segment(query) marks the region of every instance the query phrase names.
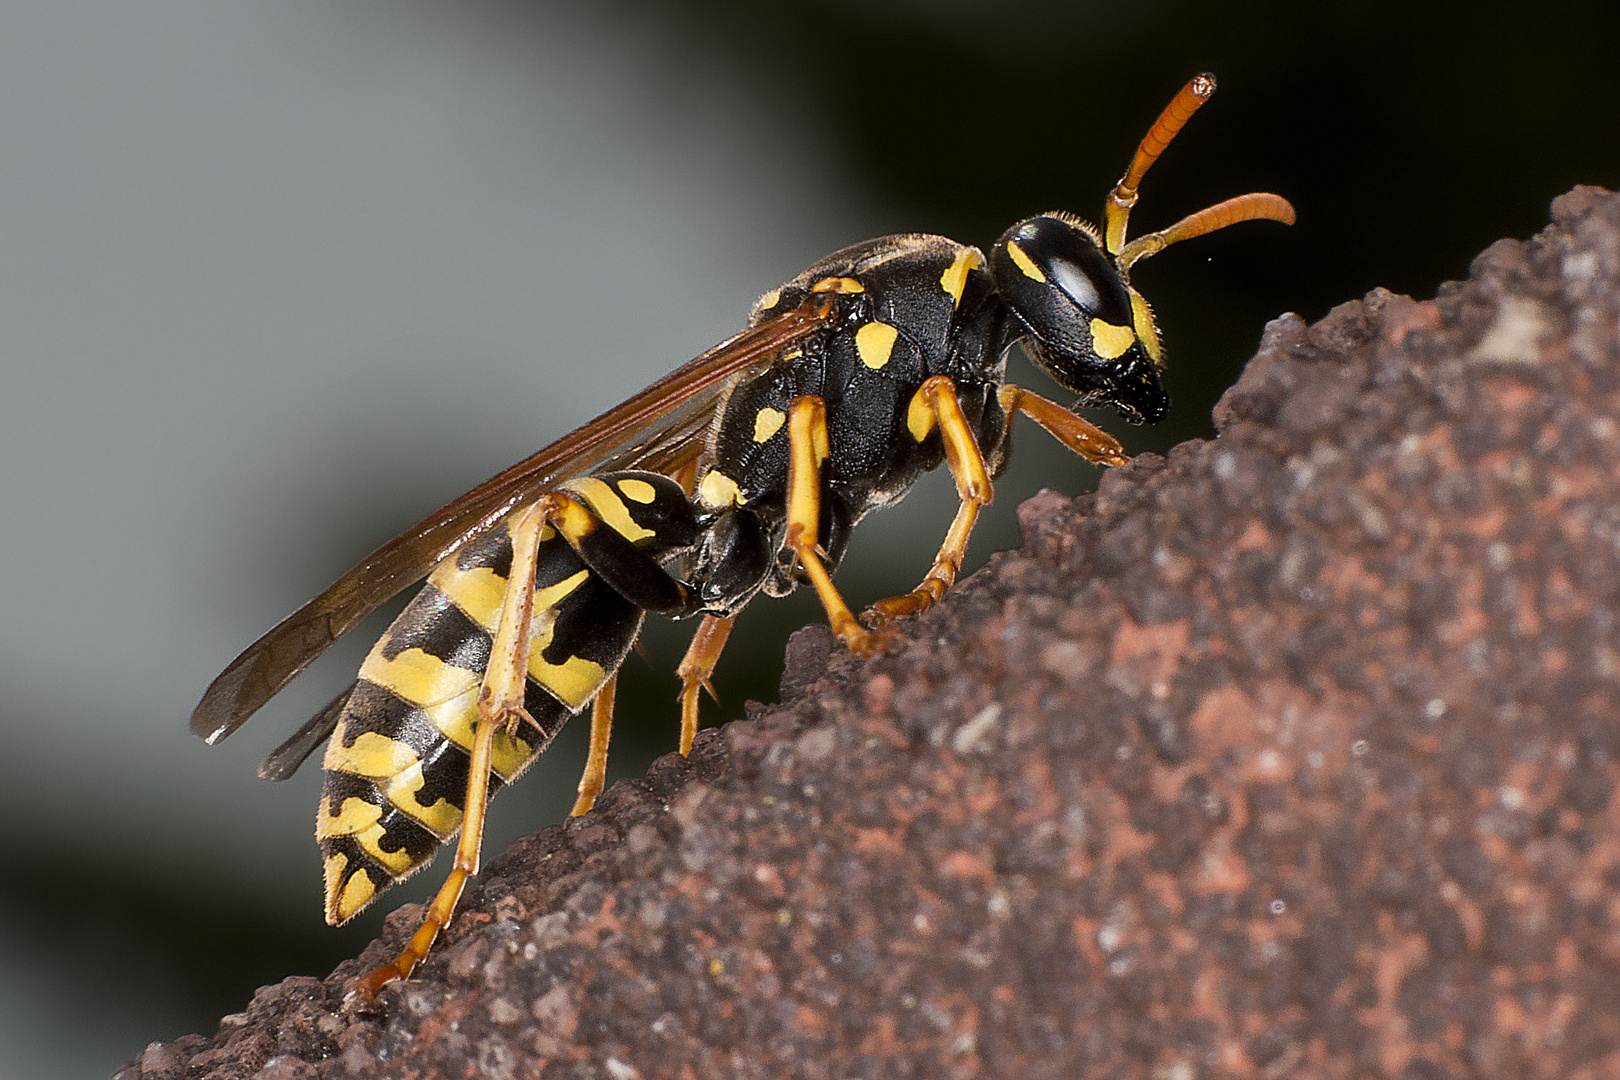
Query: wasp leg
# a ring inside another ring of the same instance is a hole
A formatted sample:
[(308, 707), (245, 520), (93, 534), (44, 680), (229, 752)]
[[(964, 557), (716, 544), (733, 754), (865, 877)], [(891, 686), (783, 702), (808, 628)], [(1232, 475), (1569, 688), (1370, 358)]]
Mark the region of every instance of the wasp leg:
[[(912, 400), (907, 422), (913, 434), (926, 436), (937, 423), (945, 445), (947, 460), (962, 502), (930, 571), (912, 593), (877, 601), (866, 614), (870, 621), (882, 623), (932, 606), (955, 581), (981, 507), (990, 503), (992, 490), (978, 446), (955, 397), (954, 386), (947, 377), (935, 376), (925, 381)], [(1095, 464), (1123, 465), (1129, 460), (1114, 437), (1055, 403), (1009, 383), (998, 393), (1003, 412), (1009, 417), (1020, 412), (1034, 420), (1072, 451)]]
[(368, 973), (354, 987), (369, 1001), (389, 981), (408, 978), (451, 918), (467, 880), (479, 872), (484, 815), (488, 803), (493, 741), (498, 731), (511, 730), (523, 719), (533, 722), (522, 705), (528, 666), (537, 555), (543, 528), (568, 505), (578, 506), (564, 495), (546, 495), (530, 508), (512, 531), (513, 554), (500, 619), (480, 691), (461, 830), (451, 872), (429, 906), (421, 924), (400, 954), (391, 962)]
[(957, 399), (954, 384), (947, 376), (934, 376), (924, 381), (914, 396), (908, 410), (908, 427), (919, 442), (937, 426), (944, 444), (947, 463), (958, 491), (960, 506), (929, 572), (911, 593), (880, 600), (869, 609), (866, 617), (879, 624), (932, 606), (954, 582), (965, 557), (967, 546), (981, 508), (992, 501), (993, 489), (982, 454)]
[(796, 555), (828, 615), (831, 629), (858, 655), (869, 655), (881, 649), (883, 637), (862, 627), (832, 582), (818, 543), (821, 510), (820, 467), (829, 454), (825, 403), (819, 396), (806, 395), (794, 398), (789, 408), (790, 463), (789, 467), (786, 544)]
[(491, 754), (494, 738), (504, 725), (505, 720), (481, 717), (475, 729), (464, 820), (451, 872), (429, 906), (418, 929), (398, 956), (391, 962), (366, 974), (354, 986), (369, 1002), (385, 984), (397, 979), (408, 978), (412, 970), (428, 953), (442, 928), (447, 925), (468, 879), (478, 872), (484, 815), (487, 804)]
[(709, 681), (736, 619), (709, 615), (704, 618), (676, 671), (683, 683), (680, 698), (682, 706), (682, 725), (680, 739), (680, 753), (684, 756), (689, 754), (698, 729), (700, 690), (707, 689), (712, 697), (716, 696)]
[(1041, 426), (1066, 447), (1092, 464), (1125, 465), (1129, 459), (1122, 447), (1112, 436), (1062, 406), (1013, 384), (1005, 384), (999, 392), (999, 401), (1009, 420), (1016, 413), (1023, 413)]
[(589, 756), (578, 786), (578, 797), (570, 812), (570, 816), (579, 816), (588, 812), (605, 786), (606, 767), (612, 724), (617, 677), (616, 673), (603, 684), (593, 703)]

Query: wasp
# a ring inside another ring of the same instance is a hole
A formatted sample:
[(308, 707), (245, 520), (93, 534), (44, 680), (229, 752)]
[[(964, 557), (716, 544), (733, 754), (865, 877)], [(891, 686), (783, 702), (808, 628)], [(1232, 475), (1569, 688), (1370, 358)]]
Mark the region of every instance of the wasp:
[[(1131, 422), (1157, 422), (1167, 410), (1161, 342), (1147, 301), (1129, 284), (1132, 265), (1170, 245), (1250, 219), (1294, 222), (1292, 206), (1276, 194), (1248, 193), (1197, 212), (1166, 229), (1126, 241), (1127, 223), (1145, 173), (1216, 86), (1200, 74), (1183, 87), (1154, 123), (1105, 203), (1101, 230), (1061, 210), (1018, 221), (984, 253), (941, 236), (909, 233), (870, 240), (832, 254), (755, 303), (747, 328), (601, 416), (458, 498), (377, 550), (241, 653), (210, 686), (191, 719), (191, 730), (212, 744), (229, 735), (362, 617), (425, 576), (427, 582), (371, 650), (353, 683), (265, 760), (260, 776), (285, 779), (323, 742), (325, 779), (315, 831), (324, 860), (326, 920), (341, 924), (459, 835), (451, 871), (401, 954), (356, 983), (368, 998), (391, 980), (407, 978), (446, 924), (478, 862), (488, 797), (518, 777), (570, 717), (592, 707), (591, 748), (573, 813), (586, 813), (603, 784), (616, 674), (648, 614), (702, 618), (681, 665), (681, 753), (691, 750), (700, 702), (738, 612), (758, 593), (780, 597), (805, 582), (815, 589), (834, 631), (855, 654), (880, 651), (892, 620), (930, 607), (954, 583), (976, 521), (1009, 454), (1011, 418), (1022, 413), (1090, 463), (1118, 466), (1127, 460), (1118, 441), (1069, 409), (1005, 379), (1006, 356), (1015, 343), (1082, 405), (1111, 407)], [(922, 474), (945, 464), (960, 506), (921, 584), (856, 617), (831, 580), (853, 530), (867, 513), (903, 498)]]

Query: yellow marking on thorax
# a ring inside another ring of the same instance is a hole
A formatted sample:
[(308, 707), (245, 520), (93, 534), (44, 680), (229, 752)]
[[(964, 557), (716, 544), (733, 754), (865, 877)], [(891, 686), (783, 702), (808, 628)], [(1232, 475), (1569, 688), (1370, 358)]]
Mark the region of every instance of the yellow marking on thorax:
[(649, 482), (634, 478), (616, 480), (615, 484), (623, 496), (635, 502), (645, 505), (649, 505), (655, 500), (657, 493), (656, 488)]
[(422, 824), (442, 840), (448, 840), (460, 826), (463, 815), (461, 809), (441, 797), (432, 806), (422, 807), (415, 794), (423, 788), (425, 781), (422, 764), (419, 762), (402, 771), (386, 784), (381, 786), (385, 796), (393, 806)]
[(397, 878), (413, 868), (414, 863), (408, 852), (403, 848), (395, 852), (384, 851), (378, 844), (385, 830), (379, 821), (384, 809), (380, 806), (355, 797), (345, 798), (338, 814), (330, 814), (328, 800), (323, 797), (318, 815), (316, 834), (318, 840), (347, 836), (352, 837), (365, 852)]
[(1045, 283), (1047, 279), (1043, 272), (1029, 257), (1016, 242), (1008, 241), (1008, 253), (1017, 267), (1028, 277), (1040, 283)]
[(1090, 326), (1094, 350), (1100, 358), (1108, 360), (1116, 359), (1127, 351), (1136, 340), (1136, 334), (1131, 327), (1112, 324), (1100, 318), (1092, 318)]
[(642, 527), (634, 521), (624, 502), (608, 483), (596, 477), (582, 477), (561, 485), (562, 489), (576, 494), (585, 501), (600, 520), (632, 542), (656, 536), (655, 531)]
[(416, 707), (429, 708), (476, 689), (481, 678), (478, 673), (455, 667), (418, 648), (407, 649), (391, 660), (385, 658), (381, 650), (386, 638), (369, 653), (359, 672), (360, 677), (388, 690)]
[(913, 395), (908, 406), (907, 417), (907, 427), (914, 440), (920, 444), (933, 432), (936, 422), (935, 411), (920, 391)]
[(764, 443), (774, 435), (783, 425), (786, 421), (786, 415), (783, 411), (770, 407), (762, 408), (756, 415), (753, 438), (756, 443)]
[(857, 352), (863, 364), (874, 371), (880, 369), (888, 363), (898, 335), (898, 329), (888, 324), (874, 321), (863, 325), (857, 331), (855, 337)]
[(754, 311), (764, 311), (774, 307), (780, 301), (782, 289), (778, 287), (768, 291), (759, 298), (754, 307)]
[(968, 247), (959, 251), (950, 267), (945, 270), (940, 279), (941, 288), (952, 298), (953, 306), (959, 305), (968, 275), (971, 270), (983, 265), (983, 255), (975, 248)]
[(857, 294), (865, 292), (864, 286), (856, 279), (851, 277), (836, 277), (830, 276), (817, 281), (811, 288), (810, 292), (819, 294), (826, 293)]
[(345, 725), (340, 725), (329, 738), (323, 760), (324, 770), (372, 778), (393, 777), (414, 765), (419, 768), (419, 756), (410, 746), (374, 731), (361, 732), (351, 745), (345, 746)]
[(699, 500), (706, 509), (719, 510), (743, 504), (738, 483), (718, 470), (711, 470), (703, 478), (698, 487), (697, 493)]

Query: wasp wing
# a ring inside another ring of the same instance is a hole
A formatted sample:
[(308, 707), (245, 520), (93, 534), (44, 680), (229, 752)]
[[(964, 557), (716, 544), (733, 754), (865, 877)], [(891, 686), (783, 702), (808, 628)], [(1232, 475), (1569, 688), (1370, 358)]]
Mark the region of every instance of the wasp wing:
[(601, 471), (634, 468), (670, 473), (696, 461), (717, 408), (733, 378), (769, 363), (787, 346), (828, 324), (834, 305), (820, 296), (797, 308), (778, 314), (726, 340), (597, 418), (454, 500), (409, 530), (382, 545), (325, 590), (253, 643), (214, 680), (192, 715), (190, 729), (211, 744), (229, 735), (326, 649), (374, 609), (425, 576), (449, 553), (511, 512), (568, 479)]
[(276, 781), (288, 780), (312, 753), (331, 736), (341, 719), (343, 711), (358, 683), (354, 683), (342, 691), (296, 732), (268, 755), (258, 768), (260, 779)]

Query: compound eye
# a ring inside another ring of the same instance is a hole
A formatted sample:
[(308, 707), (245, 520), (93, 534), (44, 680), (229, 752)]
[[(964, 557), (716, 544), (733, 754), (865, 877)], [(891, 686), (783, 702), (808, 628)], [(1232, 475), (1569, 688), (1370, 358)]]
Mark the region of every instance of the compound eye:
[(1103, 305), (1101, 294), (1093, 280), (1079, 264), (1065, 260), (1054, 260), (1049, 267), (1050, 279), (1083, 310), (1092, 313), (1098, 312)]
[(1022, 223), (1008, 239), (1008, 253), (1025, 276), (1058, 290), (1088, 316), (1097, 316), (1115, 325), (1130, 325), (1129, 300), (1117, 270), (1092, 237), (1085, 231), (1057, 218), (1041, 217)]

